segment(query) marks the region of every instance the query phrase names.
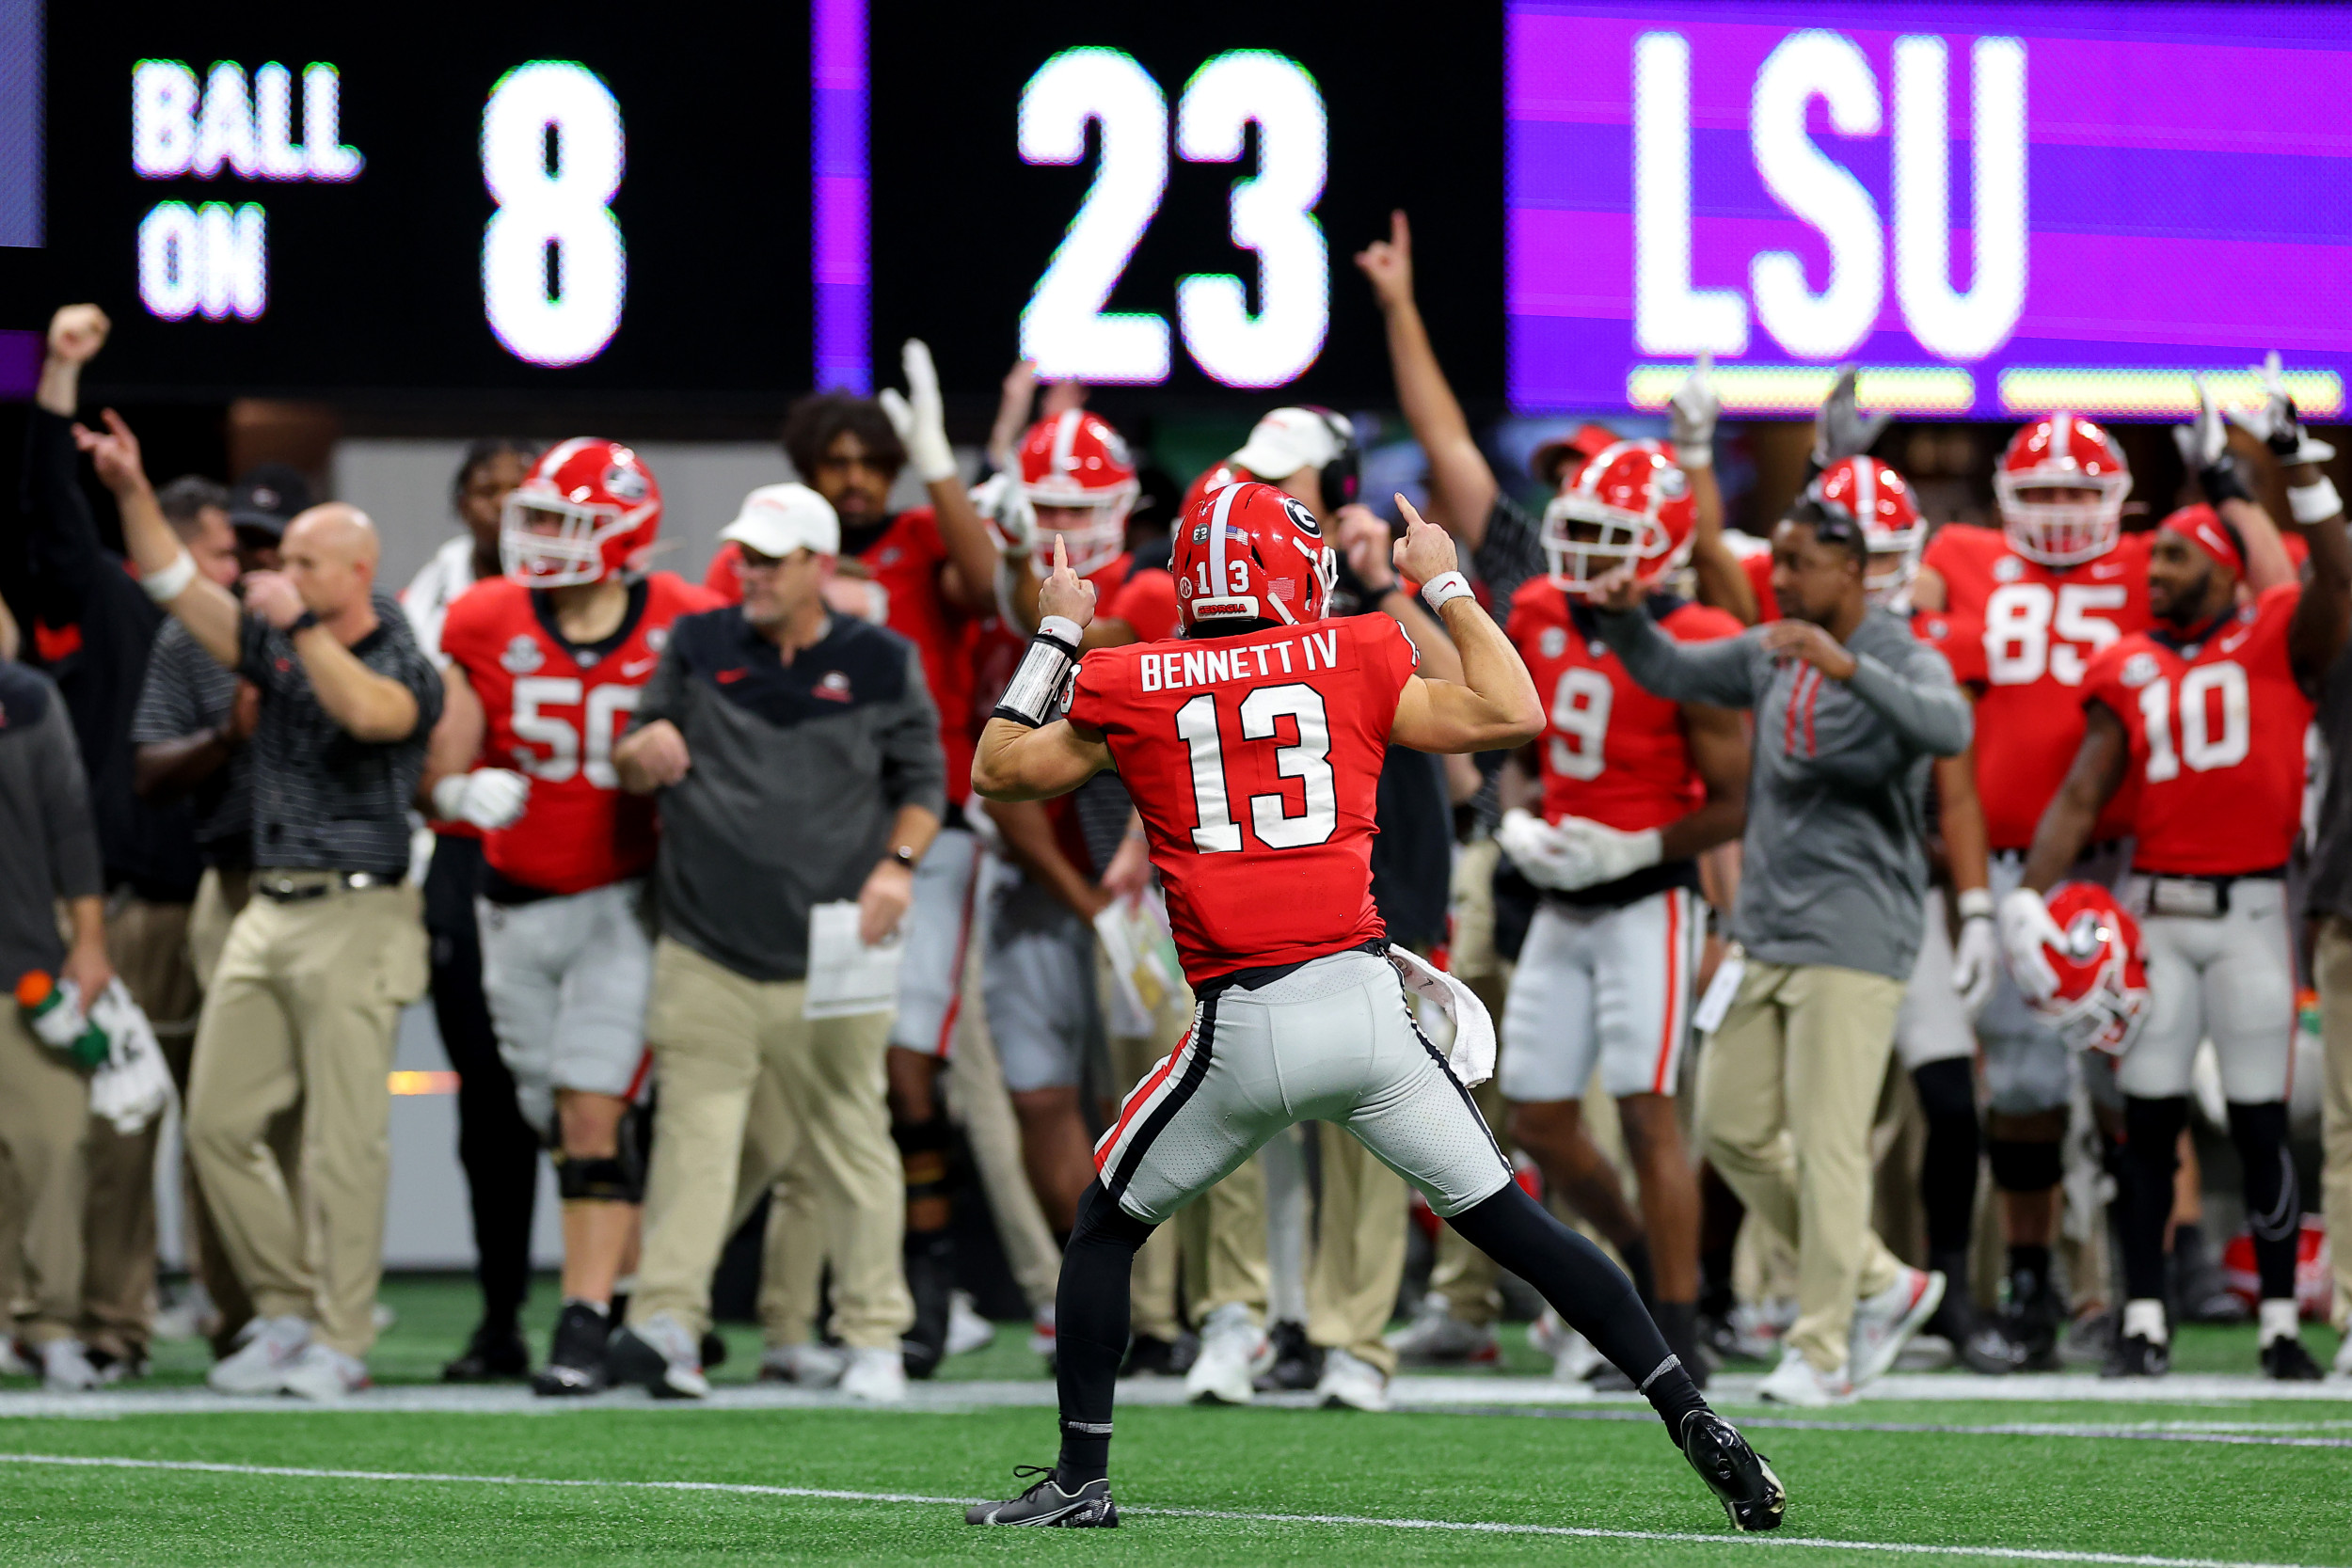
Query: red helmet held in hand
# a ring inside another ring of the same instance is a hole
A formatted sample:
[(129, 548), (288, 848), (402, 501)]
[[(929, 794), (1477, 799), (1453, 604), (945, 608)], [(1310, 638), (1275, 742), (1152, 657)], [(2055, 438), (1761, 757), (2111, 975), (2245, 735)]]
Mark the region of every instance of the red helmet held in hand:
[(2010, 444), (1994, 477), (1998, 508), (2009, 542), (2022, 556), (2050, 566), (2066, 566), (2095, 559), (2112, 549), (2121, 536), (2122, 510), (2132, 484), (2128, 463), (2119, 445), (2100, 425), (2059, 411), (2020, 428)]
[(1884, 605), (1907, 590), (1917, 569), (1928, 531), (1908, 484), (1899, 470), (1867, 455), (1840, 458), (1820, 473), (1807, 487), (1806, 497), (1823, 509), (1856, 521), (1863, 533), (1868, 556), (1865, 580), (1867, 595), (1872, 604)]
[(548, 451), (505, 501), (501, 518), (501, 555), (506, 575), (537, 589), (589, 583), (641, 568), (658, 535), (661, 511), (660, 493), (652, 474), (633, 451), (620, 443), (594, 438), (572, 438)]
[(2137, 923), (2107, 889), (2091, 882), (2070, 881), (2054, 888), (2044, 901), (2051, 919), (2064, 935), (2063, 943), (2043, 943), (2043, 951), (2058, 981), (2055, 994), (2034, 1006), (2073, 1047), (2121, 1055), (2129, 1049), (2149, 1014), (2149, 995), (2143, 942)]
[(1246, 481), (1210, 491), (1187, 507), (1177, 523), (1170, 567), (1176, 579), (1179, 635), (1203, 625), (1255, 623), (1297, 624), (1321, 619), (1337, 577), (1337, 559), (1313, 514), (1300, 501), (1270, 484)]
[(1031, 508), (1056, 509), (1064, 515), (1041, 517), (1032, 546), (1040, 575), (1051, 571), (1055, 535), (1063, 538), (1073, 570), (1084, 578), (1109, 564), (1125, 549), (1125, 521), (1139, 494), (1137, 472), (1127, 447), (1115, 429), (1098, 416), (1075, 407), (1031, 425), (1019, 445), (1017, 458), (1021, 484)]
[(1688, 560), (1695, 535), (1695, 504), (1689, 479), (1661, 441), (1618, 441), (1586, 461), (1547, 506), (1540, 534), (1554, 582), (1571, 594), (1586, 594), (1599, 578), (1630, 562), (1644, 585), (1653, 585)]

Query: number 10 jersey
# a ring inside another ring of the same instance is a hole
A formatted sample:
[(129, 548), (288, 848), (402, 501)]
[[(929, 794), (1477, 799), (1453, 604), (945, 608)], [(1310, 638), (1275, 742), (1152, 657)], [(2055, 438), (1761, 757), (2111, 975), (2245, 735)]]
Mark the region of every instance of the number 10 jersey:
[(1069, 716), (1078, 727), (1102, 733), (1144, 824), (1186, 976), (1195, 987), (1239, 970), (1297, 963), (1380, 938), (1386, 933), (1370, 893), (1370, 858), (1381, 767), (1404, 683), (1413, 674), (1418, 657), (1396, 621), (1369, 614), (1226, 637), (1168, 640), (1089, 652), (1077, 671)]

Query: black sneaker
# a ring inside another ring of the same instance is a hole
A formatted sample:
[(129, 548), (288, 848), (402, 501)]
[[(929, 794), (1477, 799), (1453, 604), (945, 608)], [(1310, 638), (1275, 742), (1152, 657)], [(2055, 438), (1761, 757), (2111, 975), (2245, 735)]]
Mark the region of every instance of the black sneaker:
[(2025, 1349), (2010, 1338), (1998, 1324), (1981, 1323), (1963, 1337), (1953, 1340), (1956, 1358), (1968, 1370), (1980, 1375), (2005, 1375), (2023, 1368), (2027, 1357)]
[(1139, 1377), (1165, 1377), (1180, 1375), (1172, 1368), (1175, 1346), (1168, 1340), (1152, 1336), (1136, 1336), (1131, 1340), (1127, 1354), (1118, 1374), (1120, 1379)]
[(1309, 1341), (1304, 1324), (1284, 1321), (1274, 1323), (1267, 1333), (1274, 1358), (1267, 1371), (1254, 1380), (1254, 1386), (1264, 1392), (1311, 1390), (1320, 1384), (1324, 1359), (1323, 1352)]
[(2060, 1331), (2067, 1319), (2067, 1310), (2053, 1280), (2032, 1270), (2015, 1270), (2010, 1275), (2010, 1305), (2003, 1331), (2022, 1353), (2025, 1370), (2053, 1370), (2059, 1366), (2058, 1343)]
[(511, 1325), (500, 1329), (485, 1323), (474, 1330), (463, 1354), (442, 1367), (441, 1380), (448, 1383), (482, 1383), (521, 1380), (530, 1374), (530, 1353), (518, 1329)]
[(2323, 1380), (2323, 1371), (2296, 1337), (2281, 1336), (2271, 1340), (2261, 1349), (2261, 1363), (2265, 1376), (2275, 1381), (2289, 1382), (2315, 1382)]
[(1711, 1410), (1696, 1410), (1684, 1417), (1681, 1444), (1685, 1456), (1724, 1507), (1734, 1528), (1749, 1532), (1775, 1530), (1782, 1522), (1787, 1503), (1785, 1489), (1765, 1457), (1755, 1451), (1735, 1427)]
[(953, 1252), (950, 1238), (944, 1232), (910, 1233), (905, 1239), (902, 1256), (904, 1275), (914, 1306), (915, 1319), (900, 1342), (907, 1376), (917, 1379), (930, 1379), (946, 1357), (953, 1282)]
[(2109, 1379), (2162, 1377), (2169, 1371), (2169, 1347), (2156, 1343), (2144, 1335), (2117, 1336), (2101, 1370), (2101, 1377)]
[(603, 1392), (609, 1386), (606, 1362), (611, 1323), (607, 1315), (583, 1303), (574, 1301), (564, 1306), (556, 1325), (548, 1365), (531, 1378), (532, 1392), (543, 1397), (584, 1396)]
[(729, 1351), (725, 1340), (712, 1328), (704, 1331), (698, 1342), (698, 1353), (703, 1370), (707, 1370), (723, 1364), (728, 1358)]
[(1116, 1528), (1120, 1522), (1106, 1478), (1085, 1482), (1075, 1493), (1066, 1492), (1058, 1485), (1054, 1467), (1016, 1466), (1015, 1478), (1041, 1477), (1020, 1496), (1006, 1502), (972, 1505), (966, 1509), (966, 1524), (1080, 1528)]

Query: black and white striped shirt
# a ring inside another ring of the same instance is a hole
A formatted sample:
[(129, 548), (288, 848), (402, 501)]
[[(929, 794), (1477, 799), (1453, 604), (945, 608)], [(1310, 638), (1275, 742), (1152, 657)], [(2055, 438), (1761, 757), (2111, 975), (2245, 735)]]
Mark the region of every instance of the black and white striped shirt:
[[(219, 728), (230, 719), (237, 692), (237, 673), (223, 667), (177, 619), (167, 620), (156, 637), (128, 737), (134, 746), (178, 741)], [(207, 865), (243, 867), (249, 865), (252, 814), (250, 752), (242, 747), (192, 792), (199, 817), (196, 839)]]
[(419, 710), (416, 727), (404, 740), (387, 743), (365, 742), (347, 734), (319, 705), (291, 638), (251, 614), (243, 617), (241, 673), (262, 689), (261, 721), (251, 743), (254, 863), (261, 867), (331, 869), (395, 878), (405, 874), (409, 861), (407, 810), (422, 769), (428, 738), (443, 706), (442, 686), (432, 662), (419, 646), (397, 600), (380, 592), (372, 596), (379, 626), (349, 650), (374, 673), (397, 681), (414, 693)]

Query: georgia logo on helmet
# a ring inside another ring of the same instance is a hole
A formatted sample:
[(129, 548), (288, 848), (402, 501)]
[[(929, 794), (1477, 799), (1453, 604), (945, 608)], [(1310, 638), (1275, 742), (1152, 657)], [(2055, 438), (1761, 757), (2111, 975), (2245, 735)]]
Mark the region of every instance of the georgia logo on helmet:
[(660, 493), (652, 474), (631, 448), (598, 438), (573, 438), (550, 449), (503, 503), (500, 551), (506, 575), (537, 589), (582, 584), (641, 569), (657, 537), (661, 515)]
[(1865, 577), (1866, 595), (1874, 606), (1891, 603), (1906, 591), (1915, 574), (1929, 531), (1906, 481), (1895, 467), (1866, 455), (1840, 459), (1816, 476), (1804, 495), (1822, 509), (1859, 524), (1868, 555)]
[[(1994, 475), (1996, 499), (2007, 537), (2018, 554), (2049, 566), (2067, 566), (2094, 559), (2113, 549), (2122, 533), (2122, 509), (2132, 483), (2128, 462), (2111, 436), (2100, 426), (2061, 410), (2018, 429)], [(2056, 491), (2090, 492), (2090, 499), (2053, 497)]]
[(1545, 508), (1540, 541), (1549, 562), (1551, 580), (1571, 594), (1587, 594), (1599, 578), (1622, 563), (1632, 562), (1643, 584), (1651, 586), (1688, 561), (1695, 534), (1695, 503), (1688, 477), (1658, 440), (1616, 441), (1585, 462)]
[(1179, 633), (1218, 622), (1298, 624), (1321, 619), (1337, 578), (1337, 559), (1313, 514), (1300, 501), (1270, 484), (1244, 481), (1224, 486), (1200, 497), (1182, 514), (1173, 543), (1171, 568), (1177, 578)]
[(1139, 494), (1138, 471), (1117, 430), (1096, 415), (1074, 408), (1031, 425), (1018, 447), (1017, 460), (1024, 495), (1032, 508), (1052, 508), (1077, 515), (1074, 524), (1062, 518), (1039, 519), (1032, 542), (1032, 563), (1041, 578), (1050, 573), (1055, 535), (1063, 538), (1072, 569), (1083, 578), (1111, 563), (1125, 549), (1125, 521)]
[(2149, 997), (2144, 947), (2138, 924), (2106, 888), (2086, 881), (2069, 881), (2053, 888), (2044, 902), (2051, 919), (2063, 934), (2062, 943), (2043, 942), (2043, 952), (2058, 980), (2056, 991), (2034, 1006), (2073, 1047), (2121, 1055), (2129, 1049), (2149, 1014)]

